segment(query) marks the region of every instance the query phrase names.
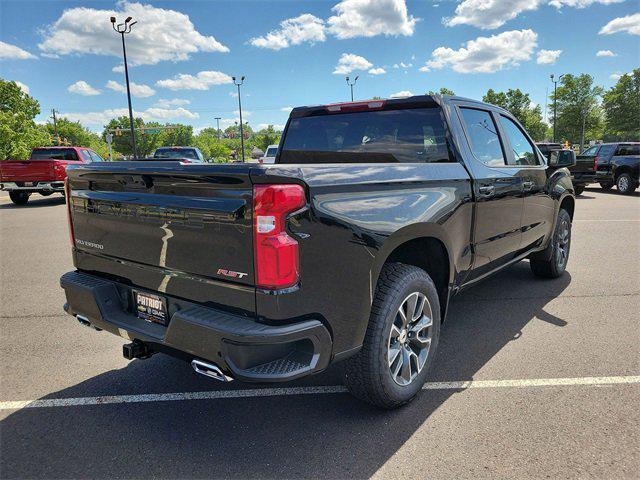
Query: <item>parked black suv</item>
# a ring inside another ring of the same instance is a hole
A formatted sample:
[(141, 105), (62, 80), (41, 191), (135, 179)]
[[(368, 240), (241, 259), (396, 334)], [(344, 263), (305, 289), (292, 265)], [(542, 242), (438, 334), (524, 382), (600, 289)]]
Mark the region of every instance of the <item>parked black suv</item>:
[(294, 108), (290, 115), (274, 164), (185, 164), (178, 162), (117, 162), (70, 168), (66, 190), (75, 270), (60, 278), (68, 300), (63, 308), (82, 323), (129, 339), (123, 353), (131, 360), (162, 351), (190, 361), (196, 372), (223, 381), (282, 382), (322, 371), (334, 362), (345, 361), (346, 384), (354, 396), (388, 409), (407, 403), (421, 390), (435, 354), (451, 296), (513, 263), (528, 258), (534, 275), (547, 278), (561, 277), (568, 262), (575, 200), (568, 169), (576, 160), (572, 151), (552, 152), (548, 162), (510, 112), (488, 104), (457, 97), (417, 96), (409, 98)]
[[(596, 180), (604, 190), (610, 190), (615, 184), (618, 191), (623, 194), (631, 194), (638, 188), (639, 184), (640, 158), (640, 142), (626, 142), (622, 143), (608, 143), (599, 145), (595, 153), (596, 171)], [(586, 150), (583, 154), (587, 154)]]

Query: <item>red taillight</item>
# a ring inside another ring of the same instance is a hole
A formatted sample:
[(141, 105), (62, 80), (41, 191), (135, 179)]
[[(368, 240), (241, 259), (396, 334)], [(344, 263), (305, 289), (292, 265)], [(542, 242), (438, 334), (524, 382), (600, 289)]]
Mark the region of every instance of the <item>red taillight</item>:
[(53, 166), (54, 172), (54, 176), (55, 180), (64, 180), (66, 177), (66, 166), (63, 164), (56, 162), (55, 162)]
[(600, 157), (596, 156), (594, 158), (594, 171), (597, 171), (599, 158)]
[(64, 184), (65, 198), (67, 210), (68, 223), (69, 231), (69, 236), (72, 248), (75, 246), (75, 242), (73, 224), (72, 216), (71, 211), (72, 200), (71, 195), (71, 190), (68, 178), (66, 178)]
[(287, 215), (305, 206), (306, 202), (305, 192), (302, 186), (291, 184), (279, 185), (254, 185), (254, 241), (256, 285), (261, 288), (272, 289), (281, 289), (293, 286), (299, 281), (299, 243), (287, 233), (286, 228)]

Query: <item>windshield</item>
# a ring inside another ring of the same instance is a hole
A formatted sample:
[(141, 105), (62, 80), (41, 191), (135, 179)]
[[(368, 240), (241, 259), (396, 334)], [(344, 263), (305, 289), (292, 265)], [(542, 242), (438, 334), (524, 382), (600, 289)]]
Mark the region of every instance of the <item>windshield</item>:
[(195, 150), (190, 148), (179, 149), (179, 148), (157, 149), (154, 154), (154, 158), (173, 158), (177, 159), (182, 158), (194, 159), (198, 159), (198, 157)]
[(74, 161), (78, 160), (76, 152), (74, 149), (55, 148), (45, 148), (41, 149), (34, 149), (31, 154), (30, 160), (65, 160)]
[(265, 156), (270, 157), (275, 157), (277, 152), (277, 147), (271, 147), (273, 148), (268, 148), (266, 153)]
[(378, 163), (401, 162), (453, 162), (447, 143), (445, 122), (439, 107), (412, 109), (370, 111), (294, 118), (290, 121), (278, 163)]

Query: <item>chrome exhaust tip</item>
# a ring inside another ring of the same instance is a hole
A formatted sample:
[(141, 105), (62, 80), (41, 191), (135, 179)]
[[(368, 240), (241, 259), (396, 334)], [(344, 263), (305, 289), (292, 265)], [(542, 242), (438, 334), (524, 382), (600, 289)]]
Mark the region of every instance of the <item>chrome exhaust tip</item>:
[(224, 374), (218, 366), (196, 359), (192, 359), (191, 365), (195, 372), (197, 373), (222, 382), (229, 382), (233, 381), (233, 378)]

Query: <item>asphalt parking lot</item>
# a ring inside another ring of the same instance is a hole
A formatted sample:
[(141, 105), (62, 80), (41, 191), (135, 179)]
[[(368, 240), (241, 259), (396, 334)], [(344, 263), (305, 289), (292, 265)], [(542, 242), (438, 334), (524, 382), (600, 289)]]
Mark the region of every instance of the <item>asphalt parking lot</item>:
[(339, 367), (279, 390), (235, 383), (224, 385), (195, 375), (188, 364), (160, 355), (130, 363), (121, 357), (122, 339), (84, 328), (62, 311), (63, 293), (57, 282), (61, 274), (72, 269), (64, 203), (60, 196), (33, 197), (27, 207), (14, 207), (6, 195), (0, 196), (0, 318), (1, 323), (0, 470), (1, 478), (138, 478), (142, 477), (325, 478), (448, 478), (527, 477), (636, 478), (640, 469), (640, 340), (640, 197), (589, 189), (577, 199), (571, 255), (566, 275), (554, 281), (535, 279), (524, 261), (456, 297), (444, 328), (436, 365), (428, 388), (413, 403), (397, 411), (383, 412), (361, 403), (342, 391)]

